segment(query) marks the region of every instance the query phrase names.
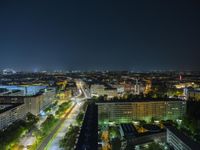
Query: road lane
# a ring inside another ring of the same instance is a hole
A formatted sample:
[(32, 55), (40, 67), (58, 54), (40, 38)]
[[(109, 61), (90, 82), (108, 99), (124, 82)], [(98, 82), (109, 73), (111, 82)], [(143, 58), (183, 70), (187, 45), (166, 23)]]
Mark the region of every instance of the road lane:
[(65, 120), (65, 118), (69, 117), (68, 116), (72, 111), (77, 104), (75, 103), (65, 115), (59, 122), (56, 126), (51, 132), (42, 142), (37, 149), (38, 150), (44, 150), (47, 145), (49, 142), (53, 137), (57, 131), (61, 126)]
[(65, 135), (66, 131), (67, 133), (68, 128), (71, 124), (75, 123), (77, 115), (80, 113), (80, 109), (83, 104), (82, 103), (80, 104), (75, 106), (75, 107), (65, 120), (60, 128), (53, 138), (48, 144), (46, 149), (51, 150), (57, 150), (62, 149), (59, 146), (60, 139), (61, 141)]

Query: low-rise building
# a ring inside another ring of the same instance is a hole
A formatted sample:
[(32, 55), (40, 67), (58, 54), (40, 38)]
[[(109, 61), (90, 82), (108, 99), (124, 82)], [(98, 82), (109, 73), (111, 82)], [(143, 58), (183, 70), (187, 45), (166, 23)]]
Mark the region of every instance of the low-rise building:
[(106, 86), (99, 84), (93, 84), (93, 86), (92, 84), (90, 88), (91, 96), (98, 96), (96, 97), (101, 96), (105, 96), (105, 95), (109, 98), (117, 97), (118, 95), (117, 88), (106, 87)]
[(140, 81), (139, 83), (137, 79), (135, 83), (121, 83), (121, 87), (122, 86), (125, 93), (131, 93), (135, 95), (137, 95), (145, 92), (145, 85), (143, 85)]
[(71, 96), (72, 98), (72, 90), (70, 89), (66, 89), (68, 90), (63, 90), (56, 94), (56, 98), (57, 97), (61, 100), (68, 100)]
[(199, 89), (185, 88), (184, 90), (184, 94), (186, 97), (186, 99), (191, 99), (199, 101), (200, 99), (200, 89)]

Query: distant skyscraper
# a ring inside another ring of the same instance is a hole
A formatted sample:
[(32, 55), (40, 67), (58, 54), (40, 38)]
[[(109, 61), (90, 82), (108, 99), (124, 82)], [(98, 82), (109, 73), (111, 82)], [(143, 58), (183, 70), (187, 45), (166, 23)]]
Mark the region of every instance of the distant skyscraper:
[(138, 79), (136, 79), (135, 90), (135, 94), (140, 94), (140, 86), (138, 82)]
[(182, 81), (182, 75), (179, 75), (179, 80)]

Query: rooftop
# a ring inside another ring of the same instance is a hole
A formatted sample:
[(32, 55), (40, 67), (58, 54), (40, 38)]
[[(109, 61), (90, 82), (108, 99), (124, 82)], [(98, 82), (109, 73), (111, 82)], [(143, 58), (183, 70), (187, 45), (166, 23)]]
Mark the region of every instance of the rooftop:
[(158, 132), (162, 130), (160, 129), (159, 126), (152, 124), (144, 124), (143, 127), (144, 128), (148, 130), (150, 132)]
[(14, 98), (19, 97), (17, 98), (30, 97), (35, 97), (39, 96), (48, 91), (52, 91), (55, 89), (51, 88), (47, 88), (46, 90), (42, 89), (36, 93), (35, 93), (31, 95), (13, 95), (15, 96), (11, 95), (0, 95), (0, 97), (9, 98), (7, 99), (11, 98)]
[(85, 116), (81, 129), (77, 144), (75, 150), (97, 150), (98, 146), (98, 121), (97, 106), (93, 104), (89, 104), (86, 111)]
[(198, 143), (194, 141), (189, 137), (184, 134), (180, 131), (179, 130), (172, 126), (167, 126), (166, 128), (174, 134), (176, 135), (174, 136), (176, 136), (184, 143), (193, 150), (199, 150), (200, 144), (200, 143)]
[(135, 98), (133, 99), (128, 100), (120, 99), (122, 100), (116, 99), (116, 100), (114, 99), (110, 100), (106, 100), (98, 101), (97, 104), (100, 103), (98, 104), (103, 103), (116, 103), (114, 102), (121, 103), (119, 102), (124, 103), (139, 102), (155, 102), (164, 101), (169, 102), (167, 101), (172, 102), (174, 101), (175, 102), (179, 101), (177, 102), (186, 102), (183, 100), (179, 99), (165, 98)]
[(123, 132), (125, 137), (133, 136), (137, 136), (138, 134), (137, 130), (136, 129), (133, 125), (134, 124), (128, 123), (123, 123), (125, 124), (120, 124), (120, 126)]
[(5, 89), (11, 92), (14, 91), (20, 91), (24, 92), (21, 94), (26, 96), (30, 95), (34, 95), (38, 93), (39, 92), (41, 91), (39, 90), (45, 89), (48, 87), (46, 86), (30, 85), (0, 85), (1, 90), (2, 89)]
[(23, 104), (23, 103), (12, 104), (8, 103), (9, 104), (0, 104), (0, 114), (5, 112), (9, 110), (19, 106)]

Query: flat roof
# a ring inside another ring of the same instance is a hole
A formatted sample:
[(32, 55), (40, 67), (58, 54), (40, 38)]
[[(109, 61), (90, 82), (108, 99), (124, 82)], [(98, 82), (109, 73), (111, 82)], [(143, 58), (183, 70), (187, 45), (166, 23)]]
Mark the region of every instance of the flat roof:
[[(45, 93), (45, 91), (43, 90), (41, 90), (35, 94), (31, 95), (18, 95), (14, 96), (4, 95), (0, 95), (0, 97), (11, 98), (19, 98), (17, 97), (21, 98), (32, 97), (36, 97), (41, 95)], [(53, 88), (48, 88), (47, 91), (53, 91)]]
[(151, 132), (156, 132), (161, 131), (160, 127), (156, 125), (152, 124), (144, 124), (143, 127), (144, 128), (150, 131)]
[(84, 120), (82, 124), (82, 125), (78, 139), (75, 150), (97, 150), (98, 146), (98, 117), (97, 106), (93, 104), (89, 104), (86, 111)]
[(136, 129), (133, 124), (129, 123), (124, 123), (119, 125), (121, 126), (121, 127), (124, 133), (125, 138), (126, 137), (131, 136), (137, 136), (138, 134), (138, 133)]
[(170, 131), (176, 136), (184, 143), (193, 150), (199, 150), (200, 146), (200, 143), (198, 143), (193, 140), (189, 137), (184, 134), (180, 131), (174, 127), (172, 126), (167, 126), (166, 128)]
[(178, 99), (164, 98), (133, 98), (135, 99), (127, 100), (122, 100), (124, 99), (120, 100), (116, 99), (118, 100), (105, 100), (96, 102), (97, 104), (106, 103), (116, 103), (114, 102), (121, 103), (119, 102), (124, 103), (139, 102), (163, 102), (161, 101), (168, 102), (187, 102), (184, 100)]
[(33, 95), (18, 95), (14, 96), (4, 95), (0, 95), (0, 97), (10, 98), (14, 98), (19, 97), (19, 98), (32, 97), (36, 97), (43, 94), (44, 92), (41, 91)]

